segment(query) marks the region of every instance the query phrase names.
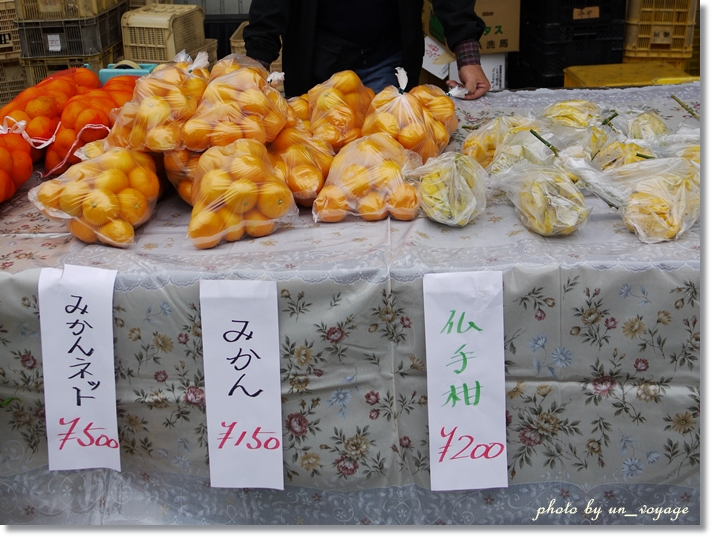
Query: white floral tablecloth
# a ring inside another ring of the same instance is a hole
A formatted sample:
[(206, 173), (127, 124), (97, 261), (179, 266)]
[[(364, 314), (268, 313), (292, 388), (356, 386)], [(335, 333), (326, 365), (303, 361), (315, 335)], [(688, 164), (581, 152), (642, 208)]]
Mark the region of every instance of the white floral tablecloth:
[[(594, 211), (584, 227), (568, 238), (544, 238), (525, 230), (509, 204), (491, 204), (475, 223), (459, 230), (426, 220), (315, 224), (307, 212), (273, 235), (197, 252), (184, 237), (190, 209), (175, 195), (161, 201), (153, 219), (138, 232), (136, 244), (125, 250), (78, 243), (59, 224), (47, 221), (22, 194), (0, 206), (0, 402), (7, 404), (0, 409), (0, 523), (18, 524), (700, 524), (700, 225), (677, 241), (647, 245), (626, 230), (619, 215), (592, 195), (585, 198)], [(429, 492), (426, 374), (422, 289), (424, 273), (496, 269), (503, 271), (509, 488), (451, 493)], [(208, 278), (270, 279), (278, 282), (279, 296), (285, 491), (210, 489), (208, 476), (199, 294), (199, 280)], [(65, 263), (118, 269), (114, 299), (115, 360), (122, 471), (49, 472), (47, 468), (37, 282), (42, 267), (62, 267)], [(670, 97), (671, 93), (699, 110), (700, 84), (617, 90), (546, 90), (493, 93), (457, 109), (462, 127), (476, 126), (500, 114), (523, 113), (565, 98), (582, 98), (618, 108), (653, 107), (673, 127), (689, 114)], [(576, 513), (535, 515), (554, 500), (554, 507), (577, 507)], [(458, 129), (450, 146), (456, 149), (469, 131)], [(584, 511), (587, 505), (604, 508), (599, 516)]]

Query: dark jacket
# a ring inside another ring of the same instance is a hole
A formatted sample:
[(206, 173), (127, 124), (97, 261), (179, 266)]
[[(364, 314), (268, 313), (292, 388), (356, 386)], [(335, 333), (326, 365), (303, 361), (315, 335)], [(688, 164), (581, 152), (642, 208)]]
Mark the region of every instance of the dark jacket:
[[(325, 80), (314, 80), (312, 61), (314, 55), (316, 14), (318, 0), (253, 0), (250, 7), (249, 24), (243, 32), (247, 55), (256, 59), (269, 62), (276, 60), (282, 46), (282, 63), (285, 76), (285, 94), (289, 97), (304, 94), (316, 84)], [(401, 29), (401, 39), (403, 58), (403, 67), (409, 76), (408, 89), (417, 85), (424, 55), (424, 37), (422, 29), (422, 18), (423, 0), (398, 0)], [(486, 25), (474, 12), (475, 0), (433, 0), (433, 10), (442, 23), (448, 46), (453, 49), (456, 44), (466, 39), (479, 40)]]

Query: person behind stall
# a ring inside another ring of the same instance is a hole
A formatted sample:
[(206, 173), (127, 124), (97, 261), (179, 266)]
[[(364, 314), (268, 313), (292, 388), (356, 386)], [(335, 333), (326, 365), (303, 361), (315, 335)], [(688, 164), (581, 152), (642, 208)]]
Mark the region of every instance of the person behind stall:
[[(282, 48), (285, 95), (289, 97), (305, 94), (312, 87), (329, 79), (334, 73), (349, 69), (357, 73), (365, 85), (377, 93), (387, 86), (397, 84), (395, 67), (402, 67), (408, 75), (408, 90), (418, 84), (424, 53), (424, 37), (422, 27), (422, 0), (252, 0), (249, 13), (249, 23), (243, 32), (247, 56), (259, 61), (269, 70), (270, 64), (277, 59)], [(485, 29), (484, 21), (474, 11), (475, 0), (432, 0), (434, 13), (442, 23), (448, 46), (456, 54), (459, 78), (468, 91), (464, 99), (478, 99), (490, 89), (490, 84), (480, 64), (479, 40)], [(448, 87), (458, 85), (456, 81), (448, 80)]]

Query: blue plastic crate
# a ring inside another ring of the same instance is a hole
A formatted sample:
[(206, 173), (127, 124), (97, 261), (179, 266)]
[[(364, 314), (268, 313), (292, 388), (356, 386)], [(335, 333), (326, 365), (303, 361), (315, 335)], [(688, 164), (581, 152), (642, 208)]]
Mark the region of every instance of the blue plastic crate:
[(117, 76), (143, 76), (149, 74), (158, 64), (137, 64), (139, 69), (134, 68), (116, 67), (116, 64), (109, 64), (107, 68), (101, 69), (99, 73), (100, 82), (103, 86), (110, 78)]

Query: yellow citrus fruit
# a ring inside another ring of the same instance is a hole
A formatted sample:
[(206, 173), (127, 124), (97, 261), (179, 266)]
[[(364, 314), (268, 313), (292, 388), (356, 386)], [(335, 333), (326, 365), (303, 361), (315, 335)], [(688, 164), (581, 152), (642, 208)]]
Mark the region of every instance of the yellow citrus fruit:
[(256, 238), (265, 236), (273, 233), (277, 226), (277, 224), (275, 220), (266, 216), (256, 209), (252, 209), (243, 215), (243, 220), (245, 224), (245, 230), (248, 235)]
[(204, 174), (200, 179), (199, 184), (199, 189), (197, 195), (199, 200), (207, 205), (211, 205), (222, 202), (224, 194), (233, 182), (232, 178), (226, 171), (219, 169), (213, 169)]
[(359, 198), (366, 194), (370, 189), (372, 185), (369, 169), (362, 165), (353, 163), (346, 166), (340, 176), (340, 181), (344, 188), (344, 191), (354, 198)]
[(185, 179), (180, 181), (177, 186), (177, 190), (180, 197), (190, 205), (194, 204), (192, 203), (192, 193), (193, 181), (189, 179)]
[(417, 216), (419, 209), (417, 190), (413, 185), (404, 182), (396, 186), (389, 195), (386, 201), (389, 214), (394, 218), (401, 220), (412, 220)]
[(107, 169), (99, 173), (94, 180), (94, 187), (98, 189), (103, 189), (115, 193), (117, 193), (129, 186), (129, 179), (126, 173), (117, 168)]
[(390, 191), (398, 184), (402, 181), (402, 171), (400, 166), (394, 161), (386, 160), (379, 165), (372, 168), (372, 172), (371, 174), (375, 188), (382, 191)]
[(119, 205), (119, 213), (121, 217), (135, 227), (145, 222), (150, 215), (148, 208), (148, 202), (145, 196), (137, 189), (128, 187), (124, 189), (117, 194)]
[(97, 233), (100, 241), (116, 247), (124, 247), (129, 245), (133, 242), (135, 234), (133, 226), (124, 220), (117, 218), (105, 224), (99, 228)]
[(399, 143), (406, 149), (414, 149), (423, 143), (426, 136), (424, 124), (417, 121), (415, 121), (403, 127), (398, 134), (396, 138)]
[(55, 179), (44, 182), (37, 191), (37, 201), (48, 208), (59, 209), (60, 195), (64, 187), (60, 181)]
[(222, 239), (223, 229), (223, 219), (214, 211), (207, 209), (201, 210), (196, 212), (195, 207), (188, 226), (188, 237), (191, 238), (194, 246), (205, 249), (214, 247), (219, 244)]
[(232, 212), (240, 214), (248, 211), (256, 205), (258, 198), (258, 187), (252, 180), (243, 178), (232, 182), (224, 192), (223, 197), (224, 203)]
[(120, 210), (118, 198), (114, 193), (108, 190), (100, 189), (92, 189), (84, 198), (82, 204), (82, 215), (88, 224), (99, 227), (118, 217)]
[(257, 201), (257, 207), (260, 212), (268, 218), (277, 219), (285, 215), (293, 206), (293, 197), (291, 191), (284, 182), (278, 180), (276, 181), (271, 181), (260, 184), (259, 193)]
[(358, 215), (365, 220), (371, 221), (380, 220), (386, 217), (387, 211), (384, 198), (382, 194), (373, 190), (361, 198), (358, 203)]
[(234, 179), (247, 179), (254, 182), (263, 182), (267, 177), (269, 171), (263, 160), (251, 154), (244, 154), (242, 155), (237, 155), (231, 162), (229, 166), (229, 174)]
[(245, 234), (245, 223), (244, 225), (242, 214), (238, 214), (234, 212), (227, 207), (224, 207), (219, 210), (217, 214), (223, 220), (224, 236), (225, 240), (229, 242), (233, 242), (241, 239)]
[(129, 150), (118, 147), (113, 147), (103, 154), (98, 161), (103, 170), (111, 170), (115, 169), (119, 170), (125, 174), (128, 174), (136, 165), (133, 155)]
[(349, 205), (345, 194), (336, 185), (328, 184), (322, 188), (313, 204), (313, 210), (319, 220), (326, 222), (338, 222), (342, 220), (347, 216), (349, 209)]
[(59, 196), (59, 208), (68, 215), (73, 216), (80, 216), (82, 212), (82, 203), (91, 190), (86, 181), (82, 180), (77, 180), (66, 184)]
[(150, 201), (157, 199), (160, 191), (160, 182), (155, 172), (148, 168), (143, 166), (137, 166), (129, 172), (128, 176), (129, 180), (129, 186), (139, 191)]
[(89, 225), (77, 218), (72, 218), (67, 222), (68, 229), (75, 237), (86, 243), (91, 244), (97, 242), (97, 237), (95, 232)]

